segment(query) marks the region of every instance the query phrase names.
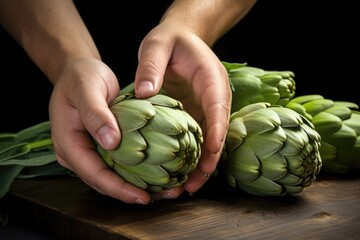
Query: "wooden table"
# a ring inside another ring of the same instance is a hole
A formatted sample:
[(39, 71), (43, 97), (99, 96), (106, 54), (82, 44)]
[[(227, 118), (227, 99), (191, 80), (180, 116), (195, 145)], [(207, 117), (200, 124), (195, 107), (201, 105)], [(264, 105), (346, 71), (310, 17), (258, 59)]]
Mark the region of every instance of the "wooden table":
[(78, 179), (67, 177), (59, 177), (39, 179), (17, 180), (13, 183), (11, 190), (5, 198), (10, 217), (50, 232), (61, 238), (70, 239), (102, 240), (107, 239), (143, 239), (147, 240), (176, 239), (308, 239), (359, 239), (360, 233), (360, 178), (327, 177), (323, 176), (299, 194), (280, 197), (262, 197), (252, 196), (239, 191), (230, 190), (215, 181), (209, 183), (198, 193), (193, 196), (184, 195), (177, 199), (155, 202), (145, 206), (137, 205), (129, 205), (99, 194)]

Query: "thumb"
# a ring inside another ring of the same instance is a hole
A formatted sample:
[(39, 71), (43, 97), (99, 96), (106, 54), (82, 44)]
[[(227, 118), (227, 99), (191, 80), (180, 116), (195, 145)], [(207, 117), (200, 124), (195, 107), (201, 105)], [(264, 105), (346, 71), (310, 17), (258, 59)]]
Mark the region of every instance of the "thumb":
[(91, 91), (86, 91), (82, 97), (78, 105), (80, 116), (84, 125), (87, 130), (92, 136), (104, 149), (108, 150), (112, 150), (116, 148), (120, 143), (121, 135), (118, 123), (115, 116), (111, 111), (109, 107), (109, 103), (116, 97), (119, 90), (118, 83), (113, 81), (114, 84), (109, 84), (115, 86), (107, 86), (107, 90), (103, 91), (99, 91), (100, 87)]
[(160, 43), (151, 43), (144, 41), (139, 49), (139, 63), (136, 71), (135, 80), (135, 93), (136, 97), (140, 98), (144, 98), (149, 97), (155, 95), (160, 91), (163, 81), (163, 77), (165, 73), (169, 60), (171, 53), (168, 48), (160, 45)]

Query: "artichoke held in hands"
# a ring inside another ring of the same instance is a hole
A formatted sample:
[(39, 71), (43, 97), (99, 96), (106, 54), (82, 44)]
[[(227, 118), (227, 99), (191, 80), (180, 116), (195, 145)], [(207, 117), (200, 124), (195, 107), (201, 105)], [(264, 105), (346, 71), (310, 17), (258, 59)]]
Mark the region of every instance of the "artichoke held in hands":
[(186, 181), (189, 173), (195, 169), (201, 154), (201, 145), (203, 141), (202, 130), (198, 124), (183, 108), (182, 104), (178, 101), (165, 95), (159, 94), (146, 99), (136, 99), (132, 90), (125, 94), (119, 95), (109, 106), (118, 121), (122, 136), (121, 142), (117, 149), (110, 151), (106, 151), (98, 144), (98, 151), (108, 165), (125, 180), (141, 188), (153, 193), (181, 185)]

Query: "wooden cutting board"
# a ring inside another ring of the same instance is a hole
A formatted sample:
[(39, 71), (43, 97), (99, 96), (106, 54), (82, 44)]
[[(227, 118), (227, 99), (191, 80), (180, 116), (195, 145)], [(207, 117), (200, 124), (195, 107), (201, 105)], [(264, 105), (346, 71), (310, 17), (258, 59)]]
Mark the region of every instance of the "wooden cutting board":
[(184, 195), (177, 199), (160, 201), (144, 206), (136, 205), (129, 205), (99, 194), (78, 179), (67, 177), (20, 180), (16, 180), (6, 198), (7, 207), (11, 218), (42, 229), (64, 239), (84, 239), (88, 240), (121, 239), (142, 239), (146, 240), (179, 239), (277, 239), (359, 239), (360, 233), (360, 177), (347, 178), (331, 177), (322, 177), (299, 194), (295, 195), (279, 197), (262, 197), (252, 196), (239, 191), (230, 190), (217, 182), (213, 181), (209, 183), (198, 193), (193, 196)]

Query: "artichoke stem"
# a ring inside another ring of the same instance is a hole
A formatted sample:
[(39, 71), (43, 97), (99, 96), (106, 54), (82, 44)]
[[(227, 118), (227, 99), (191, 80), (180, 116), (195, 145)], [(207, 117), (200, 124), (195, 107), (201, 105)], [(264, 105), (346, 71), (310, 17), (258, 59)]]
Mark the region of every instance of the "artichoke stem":
[(32, 150), (42, 149), (50, 147), (52, 147), (52, 139), (50, 138), (45, 138), (47, 139), (42, 139), (34, 142), (28, 143), (29, 148)]

